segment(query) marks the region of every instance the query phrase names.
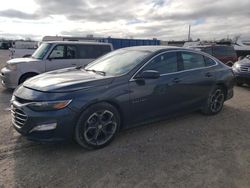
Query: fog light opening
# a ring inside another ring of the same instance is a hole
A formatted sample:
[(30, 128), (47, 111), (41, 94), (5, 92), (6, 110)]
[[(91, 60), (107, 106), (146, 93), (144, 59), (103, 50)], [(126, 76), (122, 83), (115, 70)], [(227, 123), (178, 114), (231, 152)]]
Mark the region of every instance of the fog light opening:
[(29, 133), (37, 131), (45, 131), (52, 130), (56, 129), (57, 125), (57, 123), (50, 123), (46, 124), (42, 124), (35, 127), (30, 131), (29, 132)]

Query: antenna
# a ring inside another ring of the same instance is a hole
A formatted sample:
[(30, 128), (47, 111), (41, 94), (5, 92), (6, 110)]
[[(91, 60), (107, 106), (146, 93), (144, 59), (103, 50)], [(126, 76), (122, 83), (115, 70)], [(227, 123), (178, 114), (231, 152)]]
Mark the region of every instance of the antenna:
[(191, 39), (191, 25), (189, 23), (189, 28), (188, 37), (188, 41), (192, 40)]

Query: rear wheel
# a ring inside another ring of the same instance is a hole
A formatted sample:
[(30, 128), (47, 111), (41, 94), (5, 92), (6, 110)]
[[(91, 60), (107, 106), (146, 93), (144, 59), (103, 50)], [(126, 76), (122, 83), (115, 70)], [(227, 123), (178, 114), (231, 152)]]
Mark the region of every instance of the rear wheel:
[(80, 117), (76, 126), (75, 133), (75, 139), (78, 144), (83, 147), (87, 149), (96, 149), (101, 148), (109, 144), (115, 137), (120, 127), (120, 117), (119, 113), (116, 108), (108, 103), (99, 103), (89, 107), (86, 111), (84, 111)]
[(214, 115), (218, 113), (222, 110), (224, 104), (225, 98), (225, 92), (223, 88), (221, 87), (217, 87), (212, 91), (207, 100), (207, 102), (202, 112), (207, 115)]

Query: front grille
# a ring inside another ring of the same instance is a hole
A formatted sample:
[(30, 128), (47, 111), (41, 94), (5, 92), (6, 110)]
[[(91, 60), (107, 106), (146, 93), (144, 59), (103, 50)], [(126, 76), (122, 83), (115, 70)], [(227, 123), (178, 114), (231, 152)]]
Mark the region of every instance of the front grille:
[(27, 120), (27, 116), (22, 110), (17, 108), (12, 105), (11, 109), (12, 121), (14, 125), (18, 128), (21, 128), (24, 124), (25, 126), (25, 124)]
[(241, 72), (250, 72), (250, 67), (247, 67), (241, 66), (240, 69)]

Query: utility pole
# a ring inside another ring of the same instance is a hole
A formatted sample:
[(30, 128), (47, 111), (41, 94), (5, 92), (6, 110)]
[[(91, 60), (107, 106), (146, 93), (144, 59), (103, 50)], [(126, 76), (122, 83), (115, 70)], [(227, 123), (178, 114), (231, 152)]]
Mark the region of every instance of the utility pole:
[(189, 23), (189, 28), (188, 37), (188, 41), (192, 40), (191, 39), (191, 25)]

